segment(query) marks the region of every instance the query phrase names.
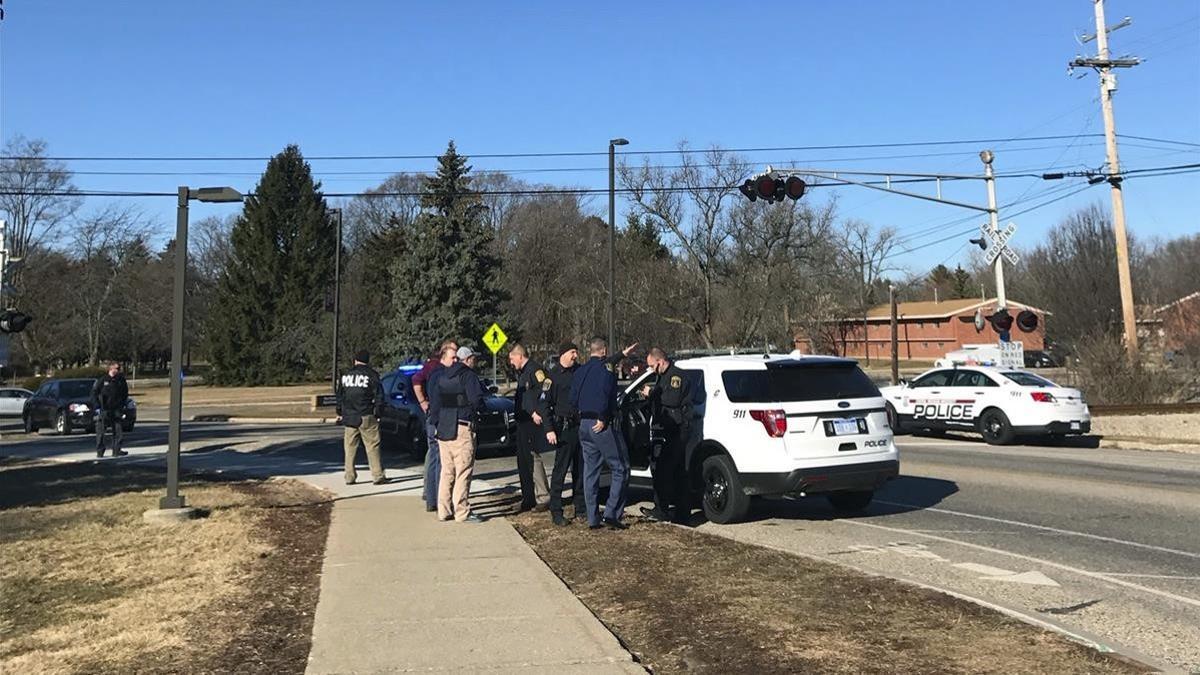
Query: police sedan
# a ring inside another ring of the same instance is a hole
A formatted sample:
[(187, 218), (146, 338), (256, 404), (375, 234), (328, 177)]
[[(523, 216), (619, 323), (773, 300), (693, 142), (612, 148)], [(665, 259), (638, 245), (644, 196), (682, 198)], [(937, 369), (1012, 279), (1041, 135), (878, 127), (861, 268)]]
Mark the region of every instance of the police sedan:
[(1024, 370), (978, 366), (961, 366), (931, 370), (911, 381), (880, 389), (886, 400), (889, 421), (896, 432), (919, 430), (938, 431), (956, 430), (980, 433), (988, 444), (999, 445), (1011, 443), (1017, 436), (1036, 436), (1053, 438), (1090, 433), (1090, 413), (1080, 390), (1060, 386), (1045, 378)]

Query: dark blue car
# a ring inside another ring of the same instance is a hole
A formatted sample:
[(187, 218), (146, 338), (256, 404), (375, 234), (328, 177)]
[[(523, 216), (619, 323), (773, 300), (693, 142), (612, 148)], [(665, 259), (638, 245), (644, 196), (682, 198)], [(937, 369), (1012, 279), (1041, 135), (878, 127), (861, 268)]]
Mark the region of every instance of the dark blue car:
[[(422, 367), (414, 364), (401, 366), (381, 378), (387, 404), (380, 417), (381, 436), (386, 447), (399, 448), (421, 456), (426, 452), (425, 416), (412, 392), (412, 378)], [(493, 387), (489, 387), (485, 394), (485, 411), (479, 414), (476, 425), (477, 452), (511, 452), (515, 447), (515, 405), (512, 399), (497, 396)]]

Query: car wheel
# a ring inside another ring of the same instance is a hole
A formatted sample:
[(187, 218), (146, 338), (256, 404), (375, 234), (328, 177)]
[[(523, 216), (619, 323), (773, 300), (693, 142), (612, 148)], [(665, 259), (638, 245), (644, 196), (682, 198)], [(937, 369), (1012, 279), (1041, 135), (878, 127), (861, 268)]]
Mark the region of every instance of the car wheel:
[(418, 420), (413, 420), (409, 422), (407, 431), (408, 445), (411, 454), (423, 456), (425, 453), (427, 445), (427, 438), (424, 426)]
[(34, 422), (31, 415), (26, 415), (23, 420), (24, 424), (24, 429), (25, 433), (30, 434), (36, 433), (38, 430), (38, 426)]
[(59, 412), (55, 421), (55, 430), (59, 435), (66, 436), (70, 434), (72, 430), (70, 421), (65, 412)]
[(886, 411), (888, 423), (892, 430), (894, 435), (902, 435), (907, 433), (907, 431), (900, 420), (897, 412), (891, 403), (886, 403)]
[(1008, 419), (1003, 411), (993, 408), (986, 411), (980, 418), (980, 430), (985, 441), (991, 445), (1006, 445), (1012, 442), (1015, 435)]
[(721, 524), (737, 522), (744, 519), (749, 511), (751, 503), (750, 497), (745, 494), (737, 471), (732, 459), (725, 455), (717, 455), (707, 458), (703, 463), (701, 473), (704, 490), (702, 500), (703, 511), (709, 521)]
[(864, 491), (844, 491), (831, 493), (827, 495), (827, 499), (835, 511), (845, 513), (854, 513), (864, 511), (873, 499), (874, 491), (870, 490)]

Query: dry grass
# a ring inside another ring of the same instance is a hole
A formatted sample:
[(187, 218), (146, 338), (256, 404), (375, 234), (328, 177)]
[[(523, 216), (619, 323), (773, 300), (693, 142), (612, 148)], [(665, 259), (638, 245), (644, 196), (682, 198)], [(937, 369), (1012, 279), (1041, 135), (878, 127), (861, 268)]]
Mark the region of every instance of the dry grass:
[(557, 529), (544, 518), (526, 514), (513, 519), (521, 533), (547, 563), (644, 664), (656, 673), (1031, 673), (1130, 673), (1144, 670), (965, 601), (882, 578), (867, 576), (847, 569), (672, 526), (635, 523), (626, 532), (590, 531), (578, 525)]
[[(188, 405), (207, 406), (235, 403), (276, 404), (293, 402), (307, 405), (311, 396), (315, 394), (325, 394), (330, 392), (330, 384), (316, 384), (270, 387), (223, 387), (189, 386), (184, 389), (184, 398)], [(169, 403), (170, 387), (157, 387), (144, 390), (133, 394), (139, 405), (165, 406)]]
[[(86, 475), (69, 466), (8, 465), (0, 466), (0, 565), (0, 672), (29, 673), (160, 672), (225, 670), (224, 654), (234, 650), (240, 635), (254, 631), (261, 608), (254, 607), (256, 592), (273, 557), (289, 555), (287, 547), (271, 533), (271, 504), (321, 501), (321, 493), (295, 483), (240, 483), (190, 482), (184, 491), (191, 504), (206, 510), (207, 517), (176, 527), (144, 525), (141, 513), (156, 506), (162, 489), (144, 490), (145, 482), (162, 482), (160, 474), (129, 468), (133, 475)], [(310, 624), (315, 590), (302, 603)], [(325, 531), (317, 527), (319, 548), (323, 548)], [(299, 636), (306, 657), (309, 636)], [(245, 667), (233, 670), (256, 670), (253, 657)], [(45, 489), (30, 490), (31, 481)]]

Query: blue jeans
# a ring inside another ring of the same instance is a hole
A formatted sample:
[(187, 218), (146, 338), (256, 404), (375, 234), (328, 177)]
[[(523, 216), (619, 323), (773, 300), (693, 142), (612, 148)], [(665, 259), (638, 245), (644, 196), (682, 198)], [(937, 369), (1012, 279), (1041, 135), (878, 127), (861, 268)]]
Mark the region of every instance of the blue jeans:
[(431, 418), (427, 418), (425, 422), (427, 437), (427, 451), (424, 466), (424, 474), (423, 497), (427, 506), (436, 509), (438, 502), (438, 492), (441, 469), (440, 453), (436, 433), (436, 422)]
[(602, 462), (609, 467), (611, 475), (610, 493), (605, 508), (605, 519), (619, 521), (624, 511), (629, 471), (627, 452), (622, 438), (609, 426), (599, 433), (592, 430), (595, 420), (582, 420), (579, 433), (582, 450), (584, 469), (584, 494), (589, 526), (597, 526), (601, 524), (598, 501), (599, 495), (599, 481)]

